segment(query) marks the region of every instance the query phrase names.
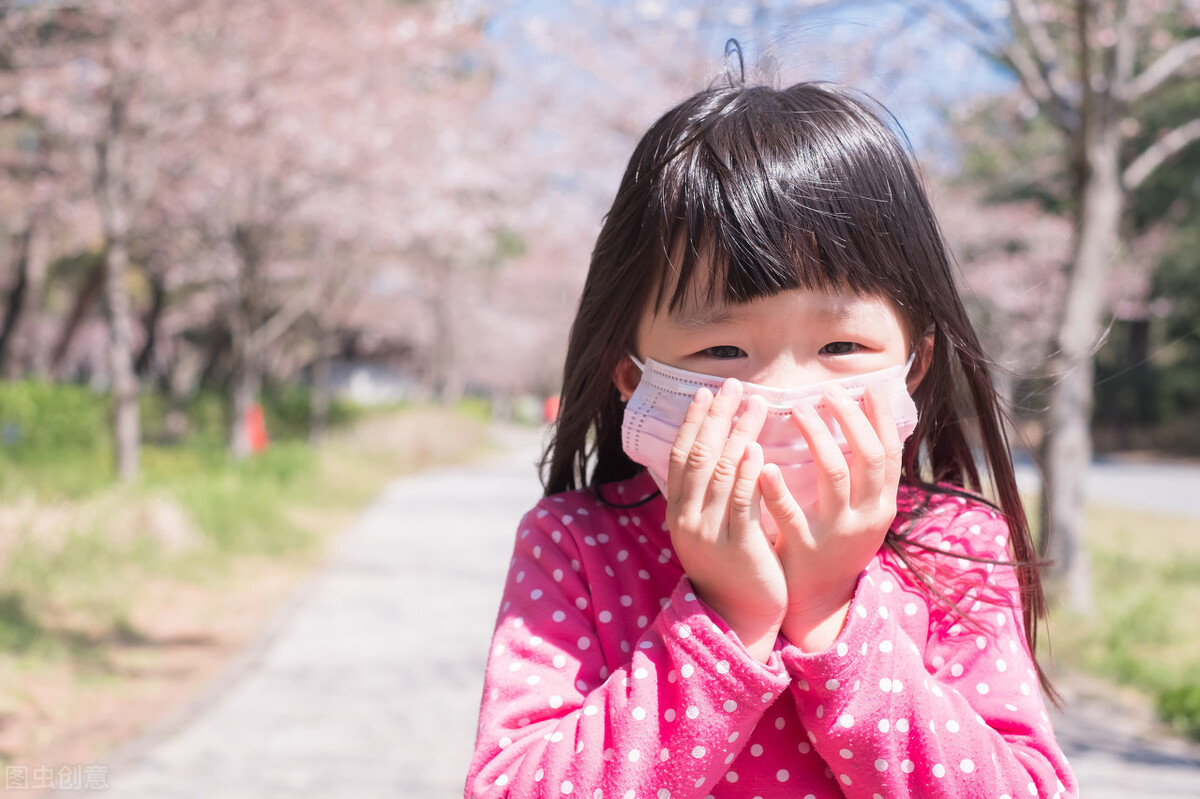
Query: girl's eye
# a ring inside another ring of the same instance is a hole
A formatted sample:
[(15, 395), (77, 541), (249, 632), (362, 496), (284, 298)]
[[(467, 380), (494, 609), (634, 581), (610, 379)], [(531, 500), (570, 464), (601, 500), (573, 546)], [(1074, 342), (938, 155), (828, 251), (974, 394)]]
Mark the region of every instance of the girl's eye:
[(820, 354), (831, 355), (839, 355), (850, 354), (858, 350), (859, 345), (853, 342), (843, 341), (836, 341), (827, 344), (821, 348)]
[(733, 359), (745, 356), (747, 354), (738, 347), (730, 345), (719, 345), (703, 349), (700, 354), (709, 357), (717, 359)]

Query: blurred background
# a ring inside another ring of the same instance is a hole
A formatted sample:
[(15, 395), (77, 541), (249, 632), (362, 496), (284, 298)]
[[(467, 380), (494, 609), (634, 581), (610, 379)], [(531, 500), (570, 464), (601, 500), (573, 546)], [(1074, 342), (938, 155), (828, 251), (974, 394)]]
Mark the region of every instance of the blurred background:
[[(1058, 668), (1130, 687), (1181, 733), (1200, 736), (1200, 626), (1181, 608), (1200, 606), (1200, 499), (1177, 487), (1200, 452), (1200, 3), (1195, 0), (927, 0), (863, 2), (760, 0), (0, 0), (0, 763), (85, 762), (127, 738), (244, 644), (341, 527), (395, 475), (481, 452), (495, 423), (539, 425), (557, 393), (566, 337), (595, 236), (636, 138), (670, 105), (744, 64), (750, 81), (840, 80), (873, 95), (892, 111), (920, 160), (977, 325), (1014, 411), (1013, 432), (1049, 572)], [(1088, 499), (1083, 480), (1095, 463), (1178, 467), (1160, 509)]]

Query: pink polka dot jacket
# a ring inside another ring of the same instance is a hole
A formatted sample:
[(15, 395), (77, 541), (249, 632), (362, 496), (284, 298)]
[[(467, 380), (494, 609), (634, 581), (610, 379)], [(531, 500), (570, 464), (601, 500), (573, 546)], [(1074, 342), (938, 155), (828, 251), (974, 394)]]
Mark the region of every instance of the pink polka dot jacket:
[[(1066, 797), (1076, 795), (1076, 782), (1054, 737), (1025, 640), (1015, 572), (999, 562), (1008, 558), (1006, 523), (989, 505), (901, 488), (899, 520), (918, 502), (925, 508), (907, 532), (908, 540), (943, 550), (941, 555), (910, 548), (916, 568), (933, 577), (941, 598), (885, 546), (860, 577), (845, 627), (827, 652), (804, 653), (781, 637), (766, 665), (752, 658), (722, 620), (697, 599), (671, 547), (661, 495), (625, 510), (601, 502), (589, 491), (572, 492), (545, 498), (521, 521), (487, 666), (476, 748), (466, 787), (467, 797), (582, 797), (678, 799), (689, 797), (992, 797)], [(655, 493), (654, 483), (644, 475), (602, 488), (609, 503), (628, 505)]]

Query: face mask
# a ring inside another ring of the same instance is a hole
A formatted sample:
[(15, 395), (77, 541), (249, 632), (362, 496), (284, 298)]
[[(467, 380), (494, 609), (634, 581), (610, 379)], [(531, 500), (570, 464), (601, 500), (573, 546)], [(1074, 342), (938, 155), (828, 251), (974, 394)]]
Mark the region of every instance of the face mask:
[[(765, 462), (778, 465), (793, 496), (803, 508), (816, 500), (818, 471), (802, 434), (790, 416), (793, 408), (803, 405), (813, 406), (829, 428), (844, 454), (852, 452), (843, 433), (821, 396), (830, 385), (840, 384), (861, 404), (866, 387), (879, 385), (889, 402), (901, 441), (906, 441), (917, 425), (918, 411), (907, 390), (906, 377), (913, 360), (911, 356), (906, 364), (859, 375), (792, 388), (774, 388), (744, 382), (743, 411), (745, 399), (754, 394), (763, 397), (768, 405), (767, 418), (757, 440), (763, 448)], [(623, 449), (632, 460), (645, 466), (665, 497), (670, 451), (691, 401), (699, 388), (707, 387), (716, 395), (725, 379), (679, 369), (648, 359), (644, 365), (633, 359), (642, 371), (642, 378), (624, 412), (622, 435)]]

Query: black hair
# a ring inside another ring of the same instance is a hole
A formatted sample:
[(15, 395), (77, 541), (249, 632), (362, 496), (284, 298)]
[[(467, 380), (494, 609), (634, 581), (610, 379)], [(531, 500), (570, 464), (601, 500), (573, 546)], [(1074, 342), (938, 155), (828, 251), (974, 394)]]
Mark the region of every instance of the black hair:
[[(906, 319), (910, 344), (932, 332), (932, 360), (914, 395), (921, 421), (904, 448), (902, 482), (936, 492), (957, 491), (980, 497), (984, 490), (972, 445), (980, 447), (997, 504), (1009, 524), (1012, 561), (1022, 590), (1027, 641), (1032, 652), (1045, 607), (1028, 521), (1019, 497), (1000, 402), (990, 377), (988, 360), (969, 321), (955, 282), (953, 266), (905, 139), (893, 130), (894, 119), (876, 102), (831, 83), (801, 83), (782, 89), (765, 86), (721, 85), (693, 95), (663, 115), (637, 144), (597, 240), (568, 346), (560, 412), (542, 464), (546, 494), (601, 485), (633, 476), (642, 469), (622, 451), (623, 404), (612, 378), (620, 361), (635, 351), (638, 323), (645, 310), (677, 309), (690, 291), (708, 300), (743, 303), (796, 288), (848, 291), (888, 298)], [(887, 544), (907, 561), (902, 532), (891, 532)]]

